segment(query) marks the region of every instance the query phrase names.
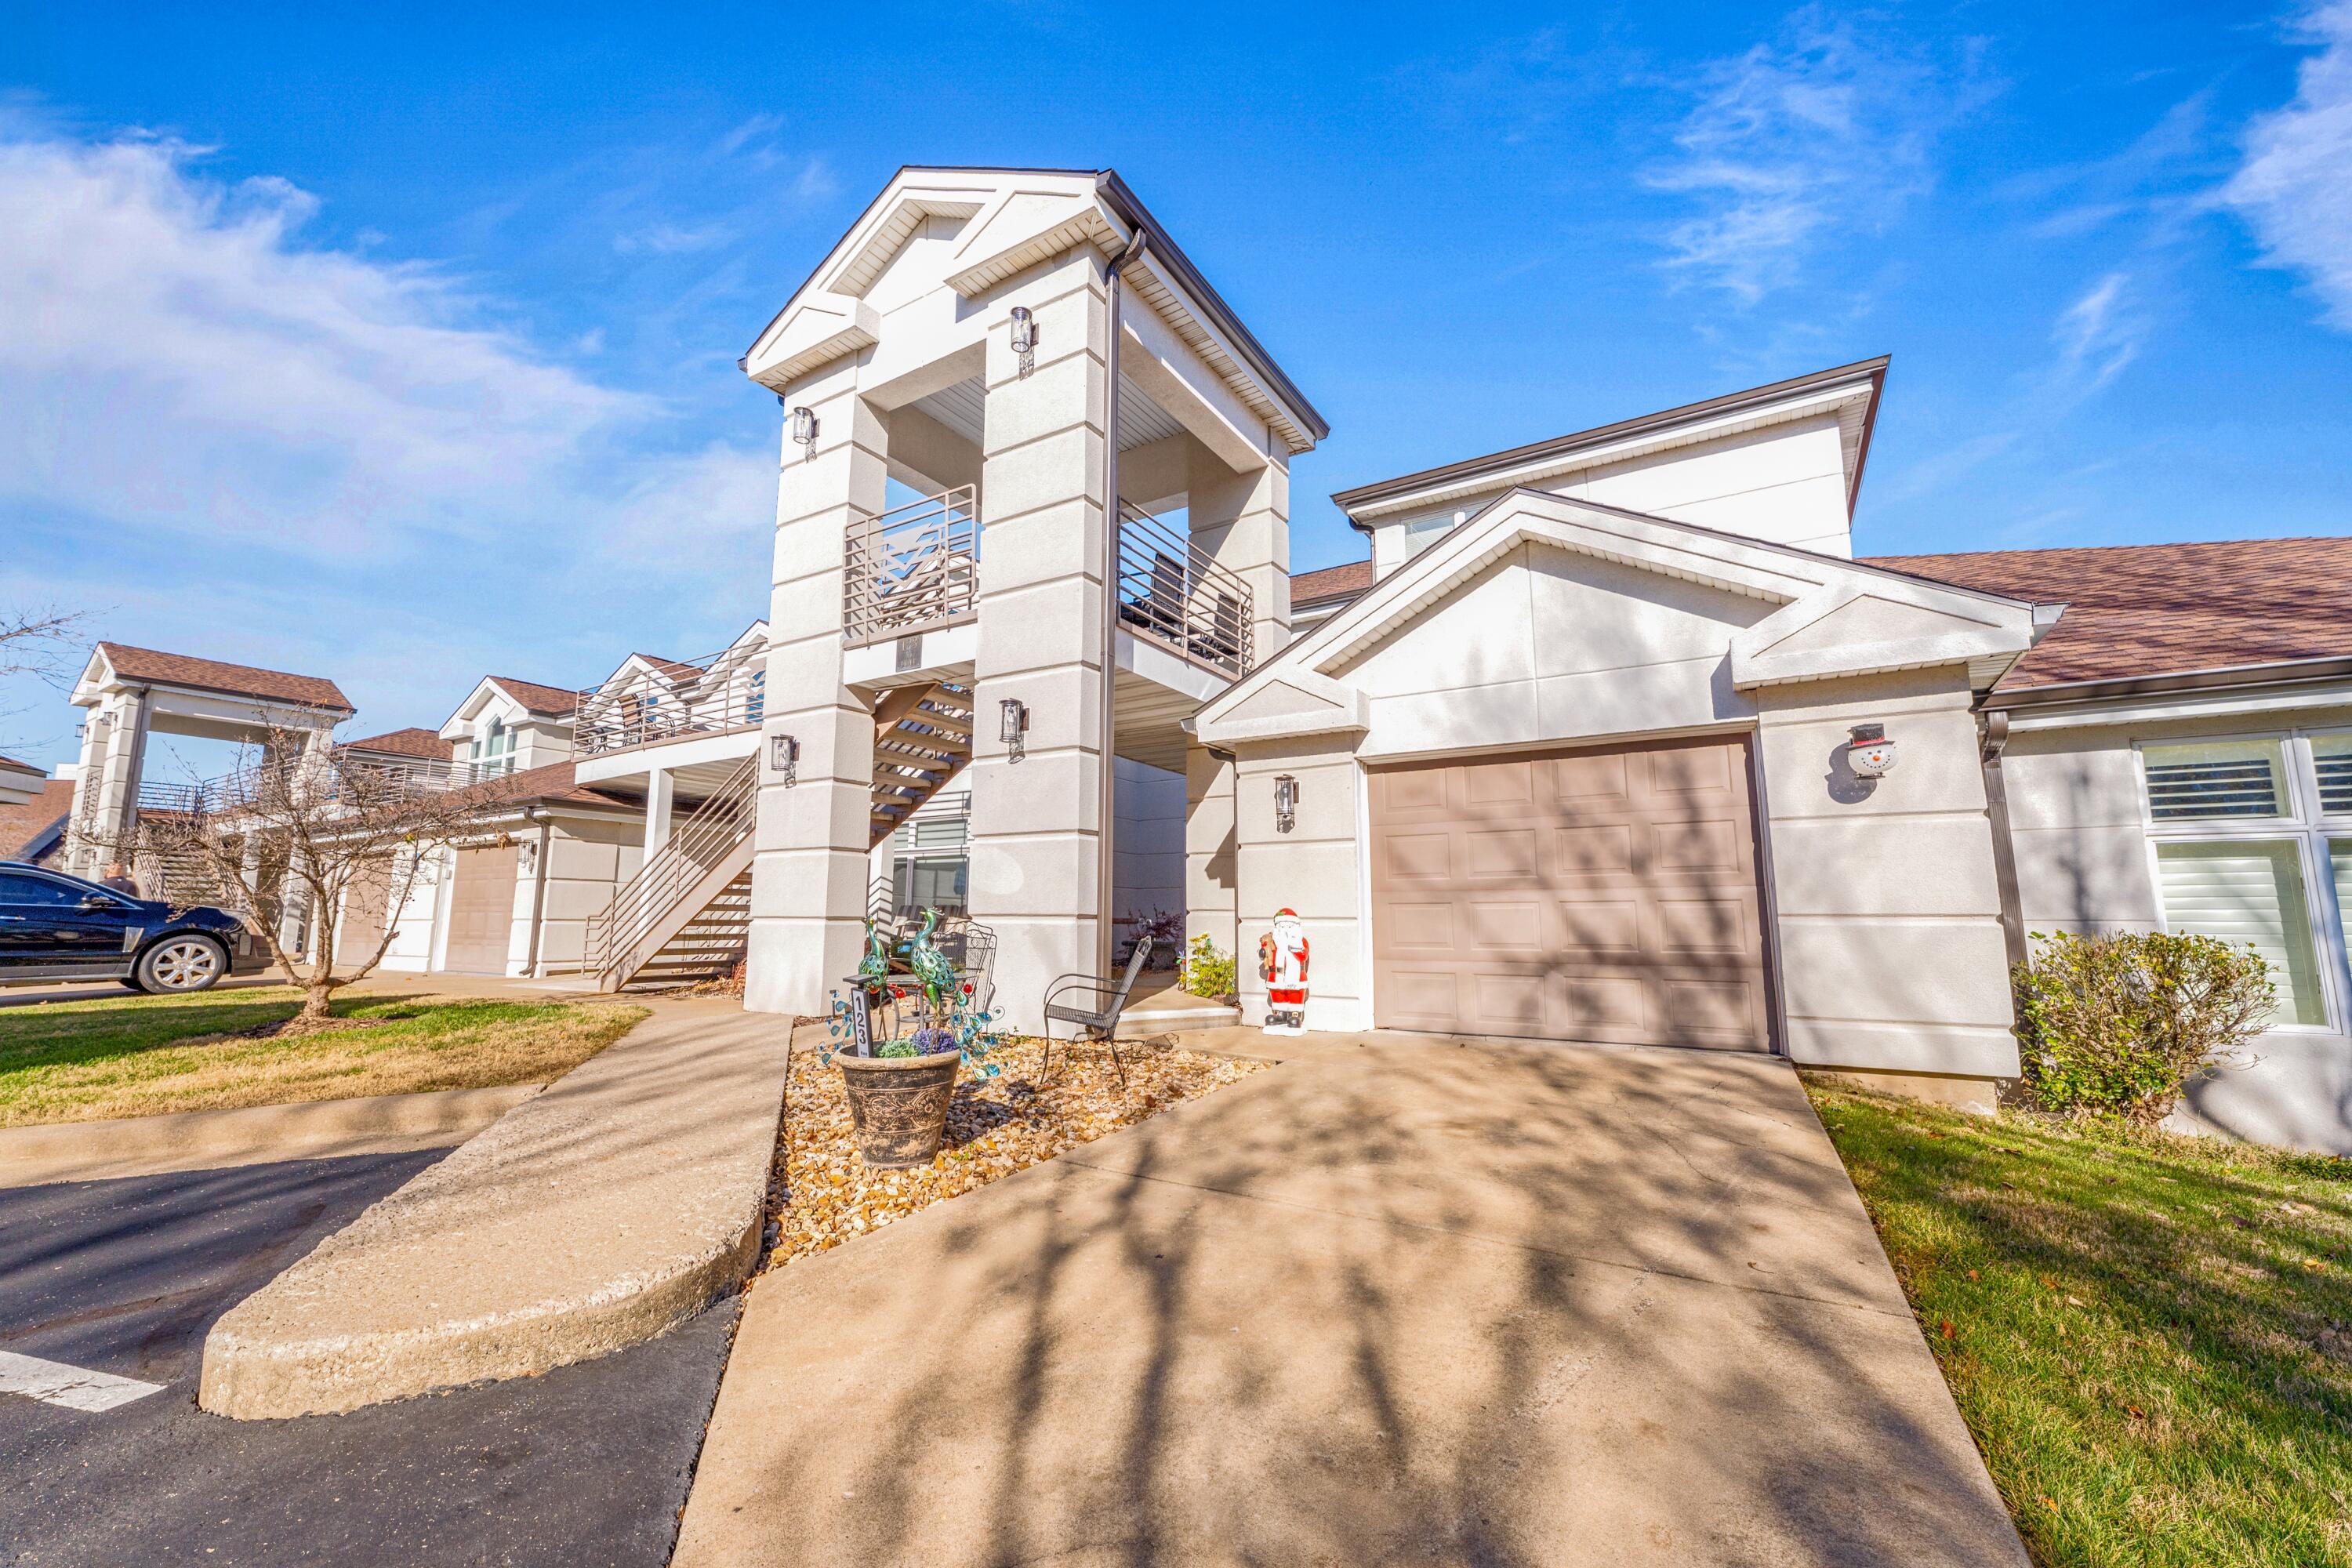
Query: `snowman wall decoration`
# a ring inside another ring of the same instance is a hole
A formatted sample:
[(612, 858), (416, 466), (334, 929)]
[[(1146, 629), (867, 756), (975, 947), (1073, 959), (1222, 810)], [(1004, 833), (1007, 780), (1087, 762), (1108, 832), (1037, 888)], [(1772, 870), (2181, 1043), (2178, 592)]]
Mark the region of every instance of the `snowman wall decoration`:
[(1260, 976), (1268, 984), (1268, 1011), (1265, 1033), (1279, 1035), (1301, 1035), (1304, 1031), (1304, 1012), (1307, 994), (1308, 944), (1300, 918), (1289, 908), (1278, 910), (1270, 931), (1260, 940), (1259, 955)]

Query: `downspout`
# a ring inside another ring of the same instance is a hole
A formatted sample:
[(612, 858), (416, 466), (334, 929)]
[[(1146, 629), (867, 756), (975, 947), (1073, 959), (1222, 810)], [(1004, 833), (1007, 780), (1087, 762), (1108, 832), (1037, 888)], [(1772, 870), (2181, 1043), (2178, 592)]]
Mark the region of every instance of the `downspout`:
[(535, 821), (540, 828), (535, 863), (534, 889), (526, 976), (539, 978), (551, 833), (551, 818), (543, 806), (526, 806), (523, 813), (526, 821)]
[(1102, 672), (1099, 700), (1100, 764), (1097, 811), (1098, 831), (1097, 973), (1107, 977), (1113, 973), (1115, 874), (1115, 696), (1118, 617), (1118, 554), (1120, 531), (1118, 395), (1122, 325), (1121, 311), (1123, 273), (1145, 254), (1149, 231), (1139, 223), (1123, 249), (1109, 262), (1107, 279), (1108, 339), (1104, 427), (1106, 509), (1102, 580), (1101, 660)]
[(2009, 713), (1996, 710), (1983, 713), (1980, 754), (2006, 954), (2012, 971), (2027, 961), (2028, 953), (2002, 763), (2009, 730)]

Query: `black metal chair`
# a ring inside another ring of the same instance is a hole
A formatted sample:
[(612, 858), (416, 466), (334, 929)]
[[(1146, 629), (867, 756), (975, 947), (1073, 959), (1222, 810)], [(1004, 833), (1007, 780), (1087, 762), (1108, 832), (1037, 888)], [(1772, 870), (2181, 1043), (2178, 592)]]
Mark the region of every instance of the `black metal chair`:
[[(1118, 981), (1077, 973), (1065, 974), (1050, 984), (1044, 1000), (1047, 1026), (1045, 1060), (1040, 1072), (1051, 1075), (1052, 1024), (1062, 1021), (1080, 1027), (1087, 1037), (1109, 1044), (1122, 1092), (1126, 1089), (1123, 1064), (1117, 1048), (1116, 1028), (1129, 996), (1150, 955), (1151, 943), (1139, 942)], [(1097, 998), (1100, 1005), (1091, 1008), (1058, 999), (1068, 996)]]

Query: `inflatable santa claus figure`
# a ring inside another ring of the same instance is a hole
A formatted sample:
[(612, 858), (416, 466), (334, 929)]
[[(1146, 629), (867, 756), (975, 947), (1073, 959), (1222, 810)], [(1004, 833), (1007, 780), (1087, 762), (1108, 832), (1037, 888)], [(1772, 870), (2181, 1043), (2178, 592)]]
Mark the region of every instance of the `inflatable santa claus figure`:
[(1277, 912), (1270, 931), (1260, 940), (1260, 971), (1268, 986), (1268, 1011), (1265, 1033), (1297, 1036), (1303, 1032), (1307, 987), (1308, 944), (1300, 918), (1286, 907)]

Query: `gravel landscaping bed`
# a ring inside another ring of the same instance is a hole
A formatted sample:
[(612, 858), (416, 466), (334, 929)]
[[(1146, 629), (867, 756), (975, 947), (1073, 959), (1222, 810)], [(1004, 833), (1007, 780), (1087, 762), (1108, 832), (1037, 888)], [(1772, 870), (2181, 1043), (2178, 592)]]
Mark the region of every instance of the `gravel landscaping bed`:
[(1000, 1076), (982, 1080), (967, 1068), (956, 1089), (941, 1152), (929, 1167), (902, 1172), (868, 1171), (861, 1162), (841, 1074), (812, 1047), (795, 1047), (786, 1079), (783, 1171), (769, 1197), (773, 1238), (768, 1268), (833, 1247), (920, 1209), (1034, 1164), (1182, 1101), (1198, 1098), (1274, 1065), (1135, 1042), (1119, 1043), (1128, 1082), (1122, 1092), (1108, 1047), (1055, 1042), (1051, 1079), (1042, 1075), (1044, 1043), (1026, 1039), (994, 1047), (987, 1058), (1001, 1068)]

